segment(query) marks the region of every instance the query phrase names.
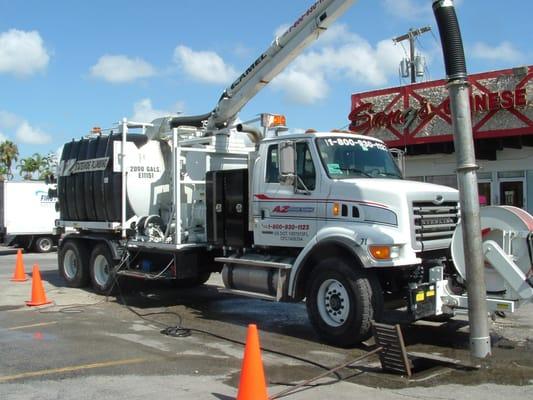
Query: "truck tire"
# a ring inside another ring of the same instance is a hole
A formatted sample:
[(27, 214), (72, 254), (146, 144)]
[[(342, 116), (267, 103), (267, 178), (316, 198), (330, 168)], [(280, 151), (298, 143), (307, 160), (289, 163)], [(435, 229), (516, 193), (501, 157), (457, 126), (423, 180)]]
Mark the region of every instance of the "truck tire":
[(312, 272), (306, 295), (306, 306), (311, 323), (318, 334), (324, 341), (335, 346), (348, 347), (359, 343), (371, 337), (371, 325), (373, 320), (380, 320), (383, 310), (383, 297), (378, 280), (372, 272), (352, 267), (343, 260), (336, 258), (330, 258), (320, 262)]
[(104, 243), (98, 243), (93, 249), (90, 257), (89, 266), (90, 276), (93, 288), (98, 294), (109, 294), (113, 291), (115, 284), (114, 268), (115, 264), (111, 253), (108, 246)]
[(39, 253), (47, 253), (51, 251), (52, 251), (54, 245), (54, 241), (52, 237), (50, 236), (40, 236), (35, 239), (34, 246), (34, 250)]
[(173, 286), (177, 288), (183, 288), (183, 289), (196, 287), (202, 285), (209, 280), (211, 273), (209, 272), (202, 272), (197, 276), (199, 277), (194, 278), (178, 279), (173, 281)]
[(66, 282), (67, 286), (78, 288), (85, 287), (88, 283), (89, 279), (88, 256), (88, 252), (86, 246), (80, 241), (67, 240), (61, 246), (58, 253), (58, 260), (59, 272), (60, 274)]

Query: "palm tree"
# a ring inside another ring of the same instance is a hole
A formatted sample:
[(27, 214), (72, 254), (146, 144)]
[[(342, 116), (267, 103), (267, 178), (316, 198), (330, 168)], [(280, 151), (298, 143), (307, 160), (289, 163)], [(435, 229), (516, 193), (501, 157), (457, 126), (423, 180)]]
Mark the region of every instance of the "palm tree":
[(14, 176), (11, 172), (12, 163), (18, 160), (19, 153), (17, 145), (11, 141), (6, 140), (0, 144), (0, 164), (5, 167), (6, 170), (4, 172), (8, 179), (10, 179)]
[(17, 167), (20, 169), (20, 174), (24, 180), (31, 180), (35, 172), (39, 171), (42, 167), (44, 163), (43, 158), (40, 154), (34, 152), (34, 155), (26, 158), (21, 159)]
[(0, 181), (5, 181), (9, 174), (8, 175), (8, 170), (6, 166), (4, 165), (0, 165)]

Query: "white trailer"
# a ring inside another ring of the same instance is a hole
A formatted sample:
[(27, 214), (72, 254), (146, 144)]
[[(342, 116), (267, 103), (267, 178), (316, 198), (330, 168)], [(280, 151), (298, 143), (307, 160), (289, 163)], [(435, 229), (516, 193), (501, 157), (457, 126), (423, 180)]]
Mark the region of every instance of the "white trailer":
[(55, 220), (59, 218), (59, 213), (56, 209), (57, 197), (49, 197), (49, 190), (53, 187), (43, 182), (37, 182), (25, 181), (21, 182), (1, 181), (0, 186), (0, 233), (2, 242), (8, 245), (15, 245), (40, 252), (50, 252), (58, 241), (60, 235), (54, 234)]

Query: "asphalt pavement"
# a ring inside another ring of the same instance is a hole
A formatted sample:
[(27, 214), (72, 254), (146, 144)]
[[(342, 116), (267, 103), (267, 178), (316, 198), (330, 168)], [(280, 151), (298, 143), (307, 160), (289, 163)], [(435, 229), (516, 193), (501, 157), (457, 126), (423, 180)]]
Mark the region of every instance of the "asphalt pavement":
[[(160, 283), (135, 282), (125, 283), (121, 293), (107, 298), (93, 293), (89, 288), (75, 289), (66, 287), (57, 272), (56, 254), (24, 254), (25, 268), (29, 275), (33, 264), (38, 262), (47, 296), (53, 304), (32, 309), (24, 304), (30, 298), (31, 280), (17, 284), (10, 281), (15, 263), (15, 254), (4, 254), (0, 248), (0, 307), (0, 399), (138, 399), (155, 396), (159, 399), (236, 399), (247, 324), (256, 323), (259, 328), (268, 391), (271, 396), (291, 386), (364, 354), (369, 348), (341, 349), (322, 344), (314, 334), (307, 318), (304, 304), (280, 304), (219, 293), (220, 275), (214, 274), (206, 286), (195, 289), (179, 290)], [(444, 324), (426, 322), (403, 328), (408, 351), (457, 360), (457, 364), (421, 362), (412, 379), (383, 373), (377, 358), (371, 358), (356, 367), (346, 368), (284, 398), (289, 399), (402, 399), (409, 398), (456, 399), (460, 396), (473, 399), (533, 398), (533, 305), (529, 304), (514, 315), (491, 322), (493, 355), (480, 370), (465, 368), (470, 362), (468, 348), (468, 324), (463, 316)], [(177, 333), (178, 337), (162, 334), (168, 328)]]

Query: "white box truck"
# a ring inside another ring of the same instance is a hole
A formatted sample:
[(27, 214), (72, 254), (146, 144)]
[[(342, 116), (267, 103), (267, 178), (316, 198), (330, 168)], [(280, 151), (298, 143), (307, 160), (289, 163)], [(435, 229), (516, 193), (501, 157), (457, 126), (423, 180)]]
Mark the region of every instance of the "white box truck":
[(19, 182), (2, 181), (0, 185), (0, 237), (3, 244), (19, 246), (29, 250), (34, 250), (38, 252), (50, 252), (58, 242), (59, 236), (53, 232), (55, 225), (55, 220), (59, 218), (59, 214), (56, 210), (57, 197), (49, 197), (50, 185), (40, 181), (34, 182), (29, 181)]

